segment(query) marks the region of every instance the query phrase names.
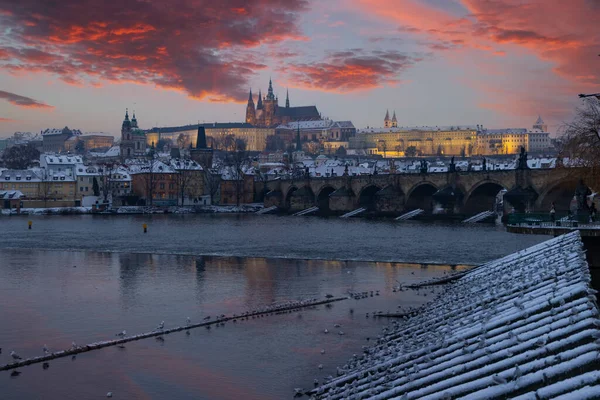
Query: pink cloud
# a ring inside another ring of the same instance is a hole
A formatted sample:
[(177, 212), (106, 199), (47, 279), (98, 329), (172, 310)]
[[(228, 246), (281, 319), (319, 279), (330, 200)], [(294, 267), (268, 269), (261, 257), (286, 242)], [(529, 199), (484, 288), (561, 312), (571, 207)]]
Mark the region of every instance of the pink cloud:
[(31, 98), (0, 90), (0, 99), (4, 99), (12, 104), (20, 107), (29, 108), (47, 108), (52, 109), (54, 107), (38, 101)]

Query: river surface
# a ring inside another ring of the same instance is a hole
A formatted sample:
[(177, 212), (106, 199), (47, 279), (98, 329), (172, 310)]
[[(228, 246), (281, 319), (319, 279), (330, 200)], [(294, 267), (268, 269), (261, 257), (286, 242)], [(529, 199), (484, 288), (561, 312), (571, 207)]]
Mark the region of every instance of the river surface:
[[(194, 323), (209, 315), (232, 314), (287, 300), (343, 296), (348, 292), (380, 290), (380, 296), (344, 301), (299, 312), (241, 321), (210, 329), (200, 328), (164, 336), (164, 343), (152, 338), (126, 344), (125, 348), (111, 347), (49, 362), (49, 370), (38, 364), (20, 368), (21, 375), (12, 378), (9, 372), (0, 372), (0, 399), (83, 399), (104, 398), (109, 390), (115, 399), (292, 399), (294, 387), (310, 388), (314, 379), (323, 380), (355, 354), (388, 323), (386, 319), (366, 318), (366, 313), (418, 306), (438, 295), (430, 290), (395, 292), (392, 287), (442, 276), (516, 251), (547, 239), (543, 236), (513, 235), (496, 226), (353, 220), (243, 215), (157, 215), (149, 216), (40, 216), (0, 218), (0, 366), (9, 362), (11, 349), (26, 358), (41, 355), (44, 343), (52, 350), (68, 349), (74, 340), (78, 345), (115, 338), (115, 334), (126, 328), (128, 335), (151, 331), (164, 319), (166, 328), (184, 324), (188, 315)], [(142, 223), (148, 224), (148, 234), (142, 233)], [(33, 221), (33, 229), (27, 230), (27, 220)]]

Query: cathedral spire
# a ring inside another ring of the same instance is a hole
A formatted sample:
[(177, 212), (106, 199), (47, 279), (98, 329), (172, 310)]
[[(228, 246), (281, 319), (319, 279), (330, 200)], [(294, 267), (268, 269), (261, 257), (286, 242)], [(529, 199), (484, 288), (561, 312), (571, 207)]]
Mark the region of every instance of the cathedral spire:
[(263, 109), (263, 105), (262, 98), (261, 90), (259, 88), (258, 100), (256, 109), (258, 110)]
[(290, 90), (286, 89), (286, 108), (289, 108), (290, 107), (289, 96), (289, 91)]
[(253, 104), (253, 98), (252, 91), (250, 88), (249, 95), (248, 104)]
[(269, 84), (267, 98), (269, 100), (274, 100), (275, 98), (273, 91), (272, 82), (271, 78), (270, 77)]
[(128, 108), (126, 108), (125, 121), (128, 121), (129, 119), (128, 112)]
[(386, 114), (384, 120), (385, 121), (389, 121), (390, 119), (389, 114), (389, 110), (386, 110)]

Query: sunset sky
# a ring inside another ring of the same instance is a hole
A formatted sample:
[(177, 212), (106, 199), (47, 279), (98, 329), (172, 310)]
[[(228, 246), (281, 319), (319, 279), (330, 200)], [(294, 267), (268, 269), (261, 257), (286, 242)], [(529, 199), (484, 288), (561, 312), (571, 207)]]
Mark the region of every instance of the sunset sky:
[(141, 127), (183, 125), (189, 123), (243, 121), (249, 89), (266, 91), (271, 76), (282, 106), (288, 87), (292, 106), (316, 104), (325, 118), (352, 120), (357, 127), (381, 126), (386, 109), (395, 110), (400, 125), (447, 125), (482, 124), (489, 127), (530, 127), (540, 113), (553, 133), (581, 102), (577, 97), (578, 92), (600, 92), (600, 0), (211, 0), (131, 0), (127, 2), (87, 0), (0, 0), (0, 138), (18, 131), (36, 131), (67, 126), (85, 131), (118, 134), (125, 108), (135, 109)]

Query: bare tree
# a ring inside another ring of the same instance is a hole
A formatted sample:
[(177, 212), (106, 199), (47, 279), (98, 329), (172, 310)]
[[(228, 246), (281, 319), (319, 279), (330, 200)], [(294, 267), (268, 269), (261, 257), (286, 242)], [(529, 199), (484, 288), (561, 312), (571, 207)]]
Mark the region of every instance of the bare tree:
[(51, 178), (46, 168), (40, 168), (39, 173), (40, 183), (38, 187), (38, 197), (44, 201), (44, 208), (48, 207), (47, 206), (47, 201), (49, 200), (51, 193)]
[(141, 165), (141, 172), (146, 198), (146, 205), (153, 206), (153, 199), (157, 184), (156, 170), (160, 161), (154, 151), (150, 151), (147, 157), (147, 161)]
[(585, 178), (596, 189), (600, 181), (600, 101), (594, 98), (588, 98), (582, 107), (577, 108), (575, 118), (569, 123), (565, 124), (562, 144), (559, 156), (560, 161), (564, 156), (569, 158), (568, 167), (580, 167), (577, 173), (580, 178)]
[(214, 159), (211, 166), (201, 164), (204, 174), (204, 178), (205, 192), (209, 194), (212, 205), (215, 201), (215, 197), (218, 192), (220, 187), (221, 177), (220, 172), (223, 166), (223, 161), (220, 159)]
[(112, 182), (113, 178), (113, 174), (116, 168), (114, 163), (106, 163), (99, 166), (99, 171), (102, 184), (100, 188), (101, 193), (103, 198), (103, 202), (106, 203), (110, 201), (109, 196), (112, 200), (113, 186)]
[(177, 186), (179, 193), (180, 205), (183, 206), (186, 198), (194, 198), (198, 197), (202, 194), (203, 178), (203, 174), (199, 165), (194, 161), (187, 159), (182, 159), (178, 160), (173, 160), (172, 165), (177, 172), (176, 179)]
[(242, 196), (244, 193), (244, 187), (246, 171), (250, 164), (250, 160), (248, 154), (245, 150), (245, 144), (243, 147), (240, 142), (235, 144), (240, 144), (240, 150), (235, 150), (226, 155), (226, 166), (228, 169), (233, 185), (236, 199), (236, 203), (239, 207)]

